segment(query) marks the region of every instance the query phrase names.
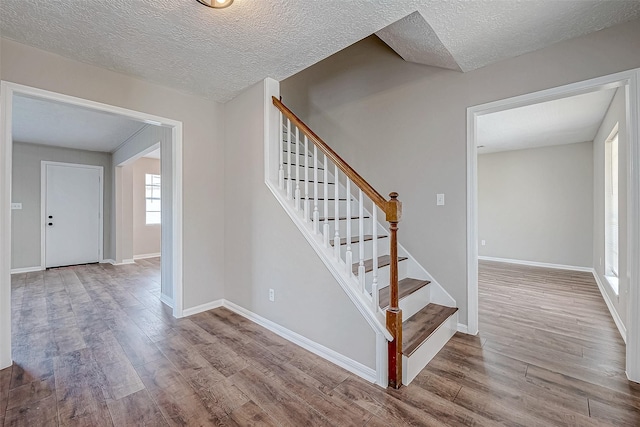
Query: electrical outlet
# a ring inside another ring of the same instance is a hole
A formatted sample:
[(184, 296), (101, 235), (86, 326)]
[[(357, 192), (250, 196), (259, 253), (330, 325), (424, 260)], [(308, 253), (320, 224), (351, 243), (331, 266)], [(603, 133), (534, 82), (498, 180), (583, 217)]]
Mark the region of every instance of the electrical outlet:
[(274, 300), (275, 302), (275, 293), (274, 289), (269, 289), (269, 301), (273, 302)]
[(484, 246), (486, 245), (486, 241), (485, 240), (481, 240), (481, 245)]
[(437, 204), (438, 206), (445, 205), (445, 200), (444, 195), (443, 193), (439, 193), (438, 195), (437, 193)]

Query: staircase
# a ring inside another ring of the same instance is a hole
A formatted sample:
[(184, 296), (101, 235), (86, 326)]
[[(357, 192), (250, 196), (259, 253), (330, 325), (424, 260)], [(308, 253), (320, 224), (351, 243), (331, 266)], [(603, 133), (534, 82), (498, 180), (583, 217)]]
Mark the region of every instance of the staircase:
[[(277, 109), (282, 130), (277, 131), (277, 141), (266, 141), (265, 153), (276, 160), (264, 164), (278, 169), (267, 174), (267, 185), (353, 302), (378, 335), (377, 367), (379, 384), (397, 388), (402, 384), (409, 384), (457, 330), (457, 310), (455, 301), (397, 241), (398, 224), (401, 218), (402, 206), (396, 193), (391, 193), (389, 201), (383, 197), (283, 104), (274, 96), (271, 101)], [(378, 222), (381, 213), (389, 226)]]

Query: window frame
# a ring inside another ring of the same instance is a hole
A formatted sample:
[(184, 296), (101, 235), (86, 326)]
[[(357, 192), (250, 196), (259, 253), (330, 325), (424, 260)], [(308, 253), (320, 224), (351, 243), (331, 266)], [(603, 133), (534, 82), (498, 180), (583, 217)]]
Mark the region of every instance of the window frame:
[[(149, 225), (153, 226), (157, 225), (161, 225), (161, 174), (155, 174), (145, 173), (145, 225)], [(149, 202), (157, 201), (159, 205), (158, 210), (149, 210)], [(160, 218), (158, 221), (150, 220), (150, 214), (157, 214)], [(148, 196), (151, 191), (151, 197)], [(158, 183), (154, 183), (156, 179)], [(158, 197), (154, 197), (156, 193)]]

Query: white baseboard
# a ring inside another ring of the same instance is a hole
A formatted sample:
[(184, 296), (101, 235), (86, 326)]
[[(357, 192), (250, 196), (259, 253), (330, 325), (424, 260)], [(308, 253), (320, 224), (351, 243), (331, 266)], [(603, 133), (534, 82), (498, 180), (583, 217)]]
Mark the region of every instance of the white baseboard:
[(227, 300), (224, 300), (223, 306), (236, 313), (271, 331), (293, 343), (323, 358), (372, 383), (376, 383), (377, 377), (375, 369), (366, 366), (337, 352), (307, 338), (297, 333), (283, 327)]
[(530, 261), (511, 259), (492, 257), (482, 256), (478, 256), (479, 260), (491, 261), (498, 262), (514, 264), (530, 266), (574, 271), (587, 272), (592, 272), (594, 268), (590, 267), (586, 267), (566, 265), (549, 263)]
[(150, 253), (148, 254), (144, 254), (134, 255), (133, 258), (135, 260), (143, 259), (160, 257), (161, 255), (161, 253)]
[(166, 296), (163, 294), (161, 294), (160, 297), (161, 302), (168, 306), (168, 307), (173, 308), (174, 303), (172, 298), (170, 298)]
[(213, 301), (203, 304), (189, 308), (183, 310), (183, 316), (186, 317), (213, 309), (221, 307), (225, 304), (223, 298), (218, 300)]
[(107, 263), (112, 265), (116, 265), (115, 260), (111, 259), (104, 259), (98, 262), (101, 263)]
[(626, 328), (623, 323), (604, 286), (597, 273), (592, 269), (592, 273), (599, 289), (604, 300), (619, 331), (626, 345), (627, 339), (627, 332)]
[(11, 269), (11, 274), (15, 274), (33, 272), (45, 270), (40, 266), (35, 266), (33, 267), (27, 267)]
[(457, 325), (457, 331), (465, 334), (469, 334), (468, 325), (459, 323)]

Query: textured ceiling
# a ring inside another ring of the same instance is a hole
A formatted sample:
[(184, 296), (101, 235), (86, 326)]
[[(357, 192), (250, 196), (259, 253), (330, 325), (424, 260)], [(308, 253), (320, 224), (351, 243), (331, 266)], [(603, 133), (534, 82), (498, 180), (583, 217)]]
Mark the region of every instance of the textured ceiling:
[(477, 139), (478, 153), (483, 154), (502, 151), (593, 141), (617, 89), (609, 89), (531, 105), (480, 116), (477, 123), (478, 135)]
[(147, 125), (143, 123), (120, 116), (56, 102), (20, 96), (15, 96), (13, 103), (12, 137), (14, 141), (94, 151), (112, 152), (122, 143)]
[[(71, 58), (223, 102), (232, 98), (246, 87), (268, 76), (280, 80), (290, 76), (342, 49), (416, 12), (420, 13), (386, 30), (388, 39), (394, 38), (393, 48), (400, 52), (407, 49), (425, 62), (465, 71), (541, 48), (552, 43), (640, 17), (640, 2), (620, 0), (613, 1), (569, 0), (562, 1), (416, 0), (269, 0), (236, 0), (230, 8), (210, 10), (194, 0), (0, 0), (0, 35)], [(412, 44), (409, 49), (402, 44), (403, 37)]]

